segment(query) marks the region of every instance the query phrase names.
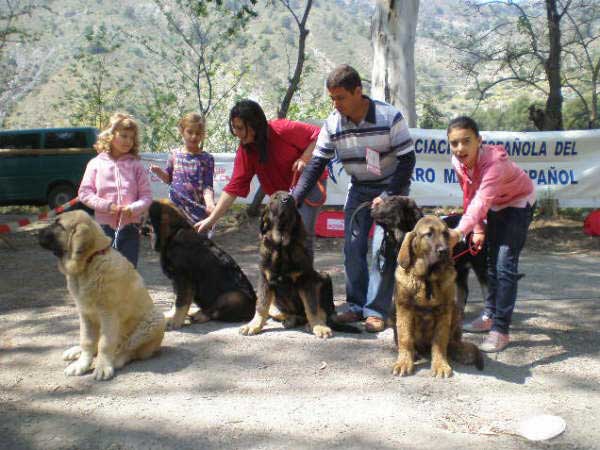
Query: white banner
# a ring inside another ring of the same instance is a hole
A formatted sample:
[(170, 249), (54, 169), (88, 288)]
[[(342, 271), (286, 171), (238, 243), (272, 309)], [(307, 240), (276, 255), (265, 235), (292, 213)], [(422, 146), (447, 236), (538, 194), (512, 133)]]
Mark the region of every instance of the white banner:
[[(538, 199), (555, 198), (562, 207), (600, 207), (600, 190), (596, 184), (600, 182), (600, 130), (578, 130), (559, 132), (481, 132), (484, 142), (505, 145), (510, 157), (530, 176), (535, 185)], [(411, 135), (415, 141), (416, 163), (410, 195), (421, 205), (434, 206), (462, 206), (462, 194), (455, 174), (450, 163), (450, 151), (444, 130), (411, 129)], [(339, 163), (333, 167), (337, 183), (329, 179), (327, 189), (327, 205), (344, 205), (349, 178)], [(214, 153), (215, 163), (214, 187), (216, 198), (231, 177), (234, 154)], [(167, 153), (142, 153), (142, 160), (147, 164), (153, 163), (165, 167)], [(168, 197), (168, 187), (155, 177), (151, 175), (154, 198)], [(259, 183), (254, 177), (250, 195), (241, 201), (246, 203), (251, 201)]]

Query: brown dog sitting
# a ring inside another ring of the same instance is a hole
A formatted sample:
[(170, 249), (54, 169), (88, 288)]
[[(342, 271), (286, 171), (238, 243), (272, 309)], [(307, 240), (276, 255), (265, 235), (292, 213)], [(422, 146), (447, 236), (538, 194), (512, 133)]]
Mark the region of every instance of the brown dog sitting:
[(240, 333), (244, 335), (252, 335), (260, 333), (269, 315), (270, 306), (274, 304), (282, 313), (279, 317), (287, 328), (307, 323), (313, 334), (321, 338), (332, 337), (332, 329), (359, 334), (359, 329), (348, 325), (336, 323), (333, 318), (335, 310), (331, 277), (326, 272), (317, 272), (305, 247), (305, 232), (303, 223), (292, 196), (285, 191), (278, 191), (272, 195), (262, 216), (260, 228), (260, 273), (258, 285), (258, 296), (254, 318), (246, 325), (240, 328)]
[(474, 344), (462, 341), (460, 312), (455, 300), (456, 296), (455, 271), (451, 256), (452, 249), (459, 239), (459, 233), (449, 229), (443, 221), (435, 216), (426, 216), (418, 221), (414, 229), (405, 236), (398, 257), (398, 266), (395, 273), (396, 287), (394, 299), (396, 319), (395, 338), (398, 348), (398, 359), (393, 368), (393, 374), (403, 376), (413, 373), (416, 351), (420, 354), (431, 353), (432, 375), (438, 377), (448, 377), (452, 375), (452, 369), (448, 363), (448, 355), (454, 360), (464, 364), (473, 364), (481, 371), (484, 364), (482, 354)]

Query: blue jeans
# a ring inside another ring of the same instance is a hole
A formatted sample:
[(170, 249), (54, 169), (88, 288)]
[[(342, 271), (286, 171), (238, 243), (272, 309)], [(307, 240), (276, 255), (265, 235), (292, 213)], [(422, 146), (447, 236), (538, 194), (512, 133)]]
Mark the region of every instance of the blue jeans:
[(520, 253), (525, 243), (528, 229), (532, 219), (534, 207), (528, 205), (524, 208), (509, 207), (498, 211), (489, 211), (487, 215), (487, 224), (486, 237), (488, 248), (487, 258), (488, 266), (487, 276), (488, 280), (488, 295), (485, 301), (484, 314), (493, 319), (492, 330), (508, 334), (510, 324), (517, 297), (518, 265)]
[[(306, 234), (305, 246), (312, 262), (314, 259), (314, 250), (315, 228), (316, 220), (321, 206), (310, 206), (304, 202), (299, 207), (299, 213), (302, 219), (305, 228)], [(306, 197), (306, 199), (312, 202), (318, 202), (322, 201), (322, 195), (317, 185), (315, 185), (309, 192)], [(325, 190), (327, 185), (327, 179), (322, 181)]]
[[(373, 223), (370, 211), (370, 205), (362, 209), (357, 213), (353, 225), (351, 221), (354, 212), (362, 202), (370, 202), (382, 193), (382, 187), (377, 187), (350, 183), (344, 209), (344, 260), (346, 284), (346, 297), (350, 310), (366, 317), (372, 316), (381, 318), (385, 318), (389, 312), (393, 293), (395, 264), (389, 264), (384, 273), (379, 272), (382, 262), (379, 252), (383, 235), (383, 229), (376, 225), (372, 246), (372, 262), (370, 271), (367, 264), (368, 241), (368, 234)], [(402, 195), (408, 195), (408, 190)]]
[(111, 240), (111, 244), (137, 268), (140, 242), (139, 228), (139, 224), (128, 224), (120, 229), (117, 237), (116, 248), (114, 243), (116, 230), (108, 225), (100, 225), (105, 233)]

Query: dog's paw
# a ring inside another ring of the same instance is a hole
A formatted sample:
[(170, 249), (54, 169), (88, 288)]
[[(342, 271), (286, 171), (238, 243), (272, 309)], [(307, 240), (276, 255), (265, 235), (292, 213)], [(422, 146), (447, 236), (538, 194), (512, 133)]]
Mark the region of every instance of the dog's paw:
[(399, 356), (397, 361), (393, 367), (393, 372), (392, 370), (393, 375), (399, 376), (403, 376), (412, 374), (414, 370), (414, 366), (413, 357), (408, 355), (401, 357)]
[(433, 361), (432, 366), (431, 373), (433, 377), (440, 378), (447, 378), (452, 376), (452, 369), (447, 362), (443, 360)]
[(333, 334), (331, 329), (327, 326), (323, 325), (315, 325), (312, 329), (313, 334), (318, 337), (324, 339), (332, 337)]
[(70, 348), (64, 351), (62, 355), (63, 360), (68, 361), (72, 361), (77, 360), (80, 356), (82, 351), (81, 347), (78, 345)]
[(183, 325), (185, 321), (185, 316), (183, 317), (172, 316), (168, 314), (165, 314), (165, 321), (166, 329), (169, 330), (173, 330), (180, 329)]
[(261, 325), (251, 322), (246, 325), (240, 327), (239, 332), (240, 334), (248, 336), (251, 335), (255, 335), (260, 333), (262, 329)]
[(204, 323), (210, 321), (211, 319), (210, 317), (200, 310), (195, 313), (189, 317), (192, 323)]
[(92, 360), (89, 361), (83, 358), (79, 358), (79, 359), (73, 362), (67, 366), (64, 370), (64, 374), (67, 376), (80, 376), (86, 373), (90, 370), (92, 365)]
[(111, 379), (114, 375), (114, 368), (111, 364), (101, 363), (96, 365), (93, 374), (95, 380), (99, 381), (103, 381)]

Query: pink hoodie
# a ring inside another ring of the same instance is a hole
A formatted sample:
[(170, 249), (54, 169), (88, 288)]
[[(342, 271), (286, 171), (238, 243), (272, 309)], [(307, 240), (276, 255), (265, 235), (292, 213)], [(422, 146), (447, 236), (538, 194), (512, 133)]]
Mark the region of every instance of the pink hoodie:
[(470, 175), (465, 167), (458, 161), (456, 157), (452, 156), (452, 164), (456, 172), (463, 191), (463, 200), (464, 212), (462, 218), (457, 227), (464, 235), (471, 231), (484, 232), (486, 227), (483, 222), (489, 209), (498, 210), (510, 206), (514, 206), (522, 202), (524, 206), (527, 200), (534, 198), (534, 187), (533, 183), (527, 174), (509, 158), (504, 147), (500, 145), (482, 145), (479, 149), (477, 161)]
[(78, 193), (80, 201), (89, 207), (95, 210), (95, 218), (101, 224), (106, 224), (116, 229), (119, 224), (119, 215), (111, 214), (109, 209), (112, 202), (117, 205), (130, 205), (133, 213), (130, 217), (124, 215), (121, 219), (121, 227), (131, 223), (139, 223), (141, 216), (150, 206), (152, 199), (152, 193), (148, 177), (142, 163), (132, 155), (126, 154), (115, 160), (107, 152), (103, 152), (88, 162)]

